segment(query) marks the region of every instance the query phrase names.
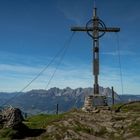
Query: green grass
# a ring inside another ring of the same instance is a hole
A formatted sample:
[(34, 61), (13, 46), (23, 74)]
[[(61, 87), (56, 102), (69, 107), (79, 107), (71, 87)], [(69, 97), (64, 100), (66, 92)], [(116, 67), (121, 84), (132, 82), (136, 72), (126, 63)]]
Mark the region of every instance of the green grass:
[(115, 111), (116, 110), (121, 106), (124, 104), (121, 103), (119, 103), (114, 105), (110, 108)]
[(85, 126), (79, 125), (75, 127), (74, 126), (74, 131), (77, 132), (77, 131), (80, 132), (80, 131), (83, 132), (90, 134), (94, 134), (94, 130), (91, 128)]
[(46, 126), (53, 125), (55, 126), (60, 130), (58, 131), (54, 133), (54, 132), (49, 135), (47, 134), (45, 134), (40, 137), (41, 139), (42, 140), (53, 140), (54, 138), (61, 139), (62, 139), (63, 133), (69, 128), (67, 128), (64, 126), (62, 126), (55, 122), (61, 121), (59, 120), (63, 120), (69, 117), (70, 117), (70, 112), (66, 112), (68, 113), (59, 114), (59, 115), (54, 114), (54, 115), (41, 114), (29, 117), (29, 118), (26, 119), (28, 120), (25, 120), (24, 124), (30, 128), (31, 129), (44, 129), (48, 127)]
[(138, 121), (136, 122), (134, 122), (129, 128), (131, 132), (134, 132), (132, 133), (136, 136), (139, 136), (140, 138), (140, 122)]
[(9, 128), (3, 128), (5, 129), (0, 129), (0, 140), (11, 140), (16, 133), (17, 133), (17, 131)]
[(140, 112), (140, 103), (138, 102), (134, 102), (136, 103), (126, 104), (121, 104), (123, 103), (116, 104), (112, 106), (112, 110), (116, 111), (120, 108), (121, 111), (124, 112), (131, 112), (129, 111), (134, 112)]
[[(114, 135), (114, 133), (108, 133), (106, 127), (102, 126), (99, 131), (94, 130), (93, 128), (89, 126), (84, 124), (84, 126), (77, 118), (77, 116), (82, 112), (74, 109), (69, 112), (57, 115), (53, 115), (41, 114), (32, 116), (28, 118), (24, 121), (24, 124), (30, 129), (29, 131), (30, 132), (36, 133), (36, 131), (41, 130), (45, 130), (41, 133), (39, 133), (36, 137), (40, 136), (41, 140), (53, 140), (54, 138), (61, 139), (64, 137), (64, 133), (67, 133), (67, 130), (71, 129), (73, 131), (80, 135), (80, 131), (81, 132), (92, 135), (102, 137), (110, 137), (111, 140), (123, 140), (123, 134), (119, 136)], [(140, 136), (140, 121), (137, 120), (137, 123), (136, 120), (140, 115), (137, 114), (135, 114), (140, 112), (140, 103), (132, 103), (134, 104), (130, 104), (122, 106), (122, 105), (123, 104), (117, 104), (113, 106), (112, 105), (112, 110), (117, 110), (121, 105), (122, 107), (121, 110), (122, 113), (117, 113), (117, 115), (113, 117), (114, 120), (112, 121), (125, 121), (127, 118), (132, 120), (132, 125), (126, 128), (127, 133), (128, 132), (133, 132), (131, 133), (135, 136)], [(0, 129), (0, 140), (12, 140), (13, 136), (17, 134), (16, 130), (8, 129)], [(57, 131), (54, 130), (53, 132), (49, 133), (44, 133), (46, 132), (46, 128), (50, 125), (52, 125), (57, 128)], [(62, 121), (61, 120), (66, 120), (66, 122), (69, 118), (73, 120), (74, 125), (63, 125)], [(128, 114), (128, 116), (127, 117), (122, 115), (124, 114)], [(130, 116), (129, 113), (125, 113), (126, 111), (130, 112)], [(75, 113), (77, 115), (76, 117), (74, 117)], [(33, 137), (32, 139), (35, 140), (34, 136)], [(24, 136), (31, 137), (27, 135), (26, 135)], [(78, 115), (76, 113), (80, 113)], [(117, 130), (118, 132), (119, 134), (119, 130)], [(60, 121), (60, 123), (56, 123), (59, 122)], [(34, 129), (35, 129), (36, 129), (35, 132)], [(22, 133), (24, 131), (23, 129)], [(31, 131), (30, 130), (32, 130), (34, 131)]]
[(132, 103), (134, 104), (129, 104), (122, 107), (121, 110), (125, 112), (131, 111), (134, 112), (140, 112), (140, 103)]
[[(59, 121), (60, 120), (61, 120), (66, 117), (68, 113), (62, 113), (64, 114), (55, 115), (51, 115), (41, 114), (32, 116), (28, 118), (23, 122), (25, 126), (27, 126), (29, 129), (27, 131), (28, 134), (30, 131), (32, 132), (32, 130), (34, 131), (35, 129), (35, 131), (44, 129), (49, 125)], [(19, 131), (21, 132), (18, 132), (18, 130), (16, 130), (8, 128), (4, 128), (2, 129), (1, 127), (0, 132), (0, 140), (11, 140), (21, 133), (22, 133), (22, 129), (20, 130)], [(59, 135), (56, 135), (56, 137), (59, 137)], [(26, 137), (26, 133), (25, 131), (25, 135)], [(23, 132), (24, 134), (24, 129)], [(29, 132), (28, 131), (29, 130)]]
[(62, 114), (56, 115), (49, 115), (43, 114), (37, 115), (27, 118), (27, 120), (25, 120), (24, 124), (28, 126), (30, 128), (37, 129), (42, 128), (46, 128), (46, 126), (53, 123), (54, 122), (56, 122), (60, 120), (65, 117), (66, 113)]
[(97, 131), (92, 128), (85, 125), (83, 125), (79, 123), (76, 124), (78, 125), (73, 128), (75, 132), (80, 132), (80, 131), (88, 134), (98, 136), (102, 136), (100, 137), (104, 136), (107, 132), (106, 128), (102, 126), (100, 130), (98, 131)]
[(107, 132), (107, 131), (106, 127), (102, 127), (99, 132), (97, 132), (96, 131), (95, 136), (104, 136)]

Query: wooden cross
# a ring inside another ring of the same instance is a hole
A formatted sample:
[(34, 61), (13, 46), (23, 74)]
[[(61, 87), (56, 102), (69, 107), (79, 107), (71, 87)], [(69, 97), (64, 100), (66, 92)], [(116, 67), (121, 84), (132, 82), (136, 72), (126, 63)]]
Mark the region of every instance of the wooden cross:
[[(93, 65), (94, 63), (93, 67), (94, 81), (94, 95), (99, 95), (99, 86), (98, 82), (99, 70), (99, 38), (103, 36), (106, 32), (119, 32), (120, 30), (120, 28), (108, 27), (106, 27), (102, 20), (99, 19), (97, 15), (97, 8), (94, 8), (94, 12), (93, 17), (87, 24), (86, 27), (73, 27), (72, 26), (71, 31), (81, 31), (86, 32), (92, 37), (93, 41)], [(92, 24), (92, 26), (90, 25), (89, 27), (89, 24)]]

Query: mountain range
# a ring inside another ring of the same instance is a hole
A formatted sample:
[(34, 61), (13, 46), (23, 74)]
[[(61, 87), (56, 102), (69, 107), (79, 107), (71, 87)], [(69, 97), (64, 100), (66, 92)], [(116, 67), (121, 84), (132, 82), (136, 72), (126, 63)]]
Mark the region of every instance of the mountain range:
[[(10, 106), (9, 105), (20, 108), (23, 111), (28, 113), (28, 114), (47, 113), (55, 113), (57, 104), (58, 104), (59, 108), (59, 112), (64, 112), (69, 110), (72, 108), (79, 108), (83, 106), (84, 102), (86, 96), (91, 95), (92, 95), (93, 91), (93, 88), (79, 88), (73, 89), (68, 87), (63, 89), (58, 88), (54, 87), (55, 88), (51, 88), (48, 90), (44, 90), (40, 89), (38, 90), (33, 90), (26, 92), (21, 92), (23, 93), (18, 92), (12, 93), (7, 93), (1, 92), (0, 95), (0, 105), (4, 105), (2, 104), (6, 103), (6, 106)], [(118, 95), (115, 91), (115, 101), (116, 103), (121, 102), (126, 102), (136, 100), (140, 100), (140, 95)], [(112, 92), (110, 88), (105, 88), (101, 87), (100, 86), (99, 91), (101, 95), (106, 95), (108, 100), (108, 104), (110, 105), (111, 104)]]

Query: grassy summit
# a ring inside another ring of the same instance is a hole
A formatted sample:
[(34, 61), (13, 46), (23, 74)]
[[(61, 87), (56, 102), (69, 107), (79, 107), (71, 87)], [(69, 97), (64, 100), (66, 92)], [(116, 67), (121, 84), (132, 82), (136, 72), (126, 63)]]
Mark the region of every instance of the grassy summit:
[[(133, 103), (124, 105), (116, 105), (111, 109), (113, 110), (105, 110), (101, 109), (96, 111), (97, 112), (90, 113), (86, 113), (80, 110), (73, 110), (69, 112), (63, 114), (57, 115), (46, 115), (42, 114), (33, 116), (26, 119), (24, 123), (29, 128), (28, 131), (24, 129), (24, 139), (29, 140), (67, 140), (87, 140), (85, 139), (91, 140), (95, 140), (93, 139), (100, 140), (134, 140), (132, 139), (140, 140), (140, 102), (135, 102), (137, 103)], [(9, 139), (15, 135), (16, 136), (18, 132), (17, 133), (13, 130), (0, 130), (0, 136), (1, 136), (0, 140), (5, 137), (9, 138)], [(119, 109), (119, 112), (114, 112)], [(2, 132), (5, 131), (4, 133)]]

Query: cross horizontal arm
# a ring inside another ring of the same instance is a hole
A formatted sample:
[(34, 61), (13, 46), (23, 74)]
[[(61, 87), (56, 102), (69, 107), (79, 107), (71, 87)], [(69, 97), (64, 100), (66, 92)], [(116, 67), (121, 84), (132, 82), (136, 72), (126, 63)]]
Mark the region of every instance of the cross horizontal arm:
[(108, 28), (99, 28), (99, 31), (102, 32), (119, 32), (120, 30), (120, 28), (106, 27)]
[[(111, 28), (113, 27), (101, 28), (99, 26), (98, 30), (101, 32), (119, 32), (120, 30), (120, 28)], [(71, 31), (92, 31), (95, 29), (92, 27), (87, 27), (89, 28), (83, 27), (73, 27), (72, 26)]]
[(73, 27), (72, 26), (71, 31), (93, 31), (93, 28), (91, 26), (90, 28), (88, 27), (89, 28), (83, 27)]

